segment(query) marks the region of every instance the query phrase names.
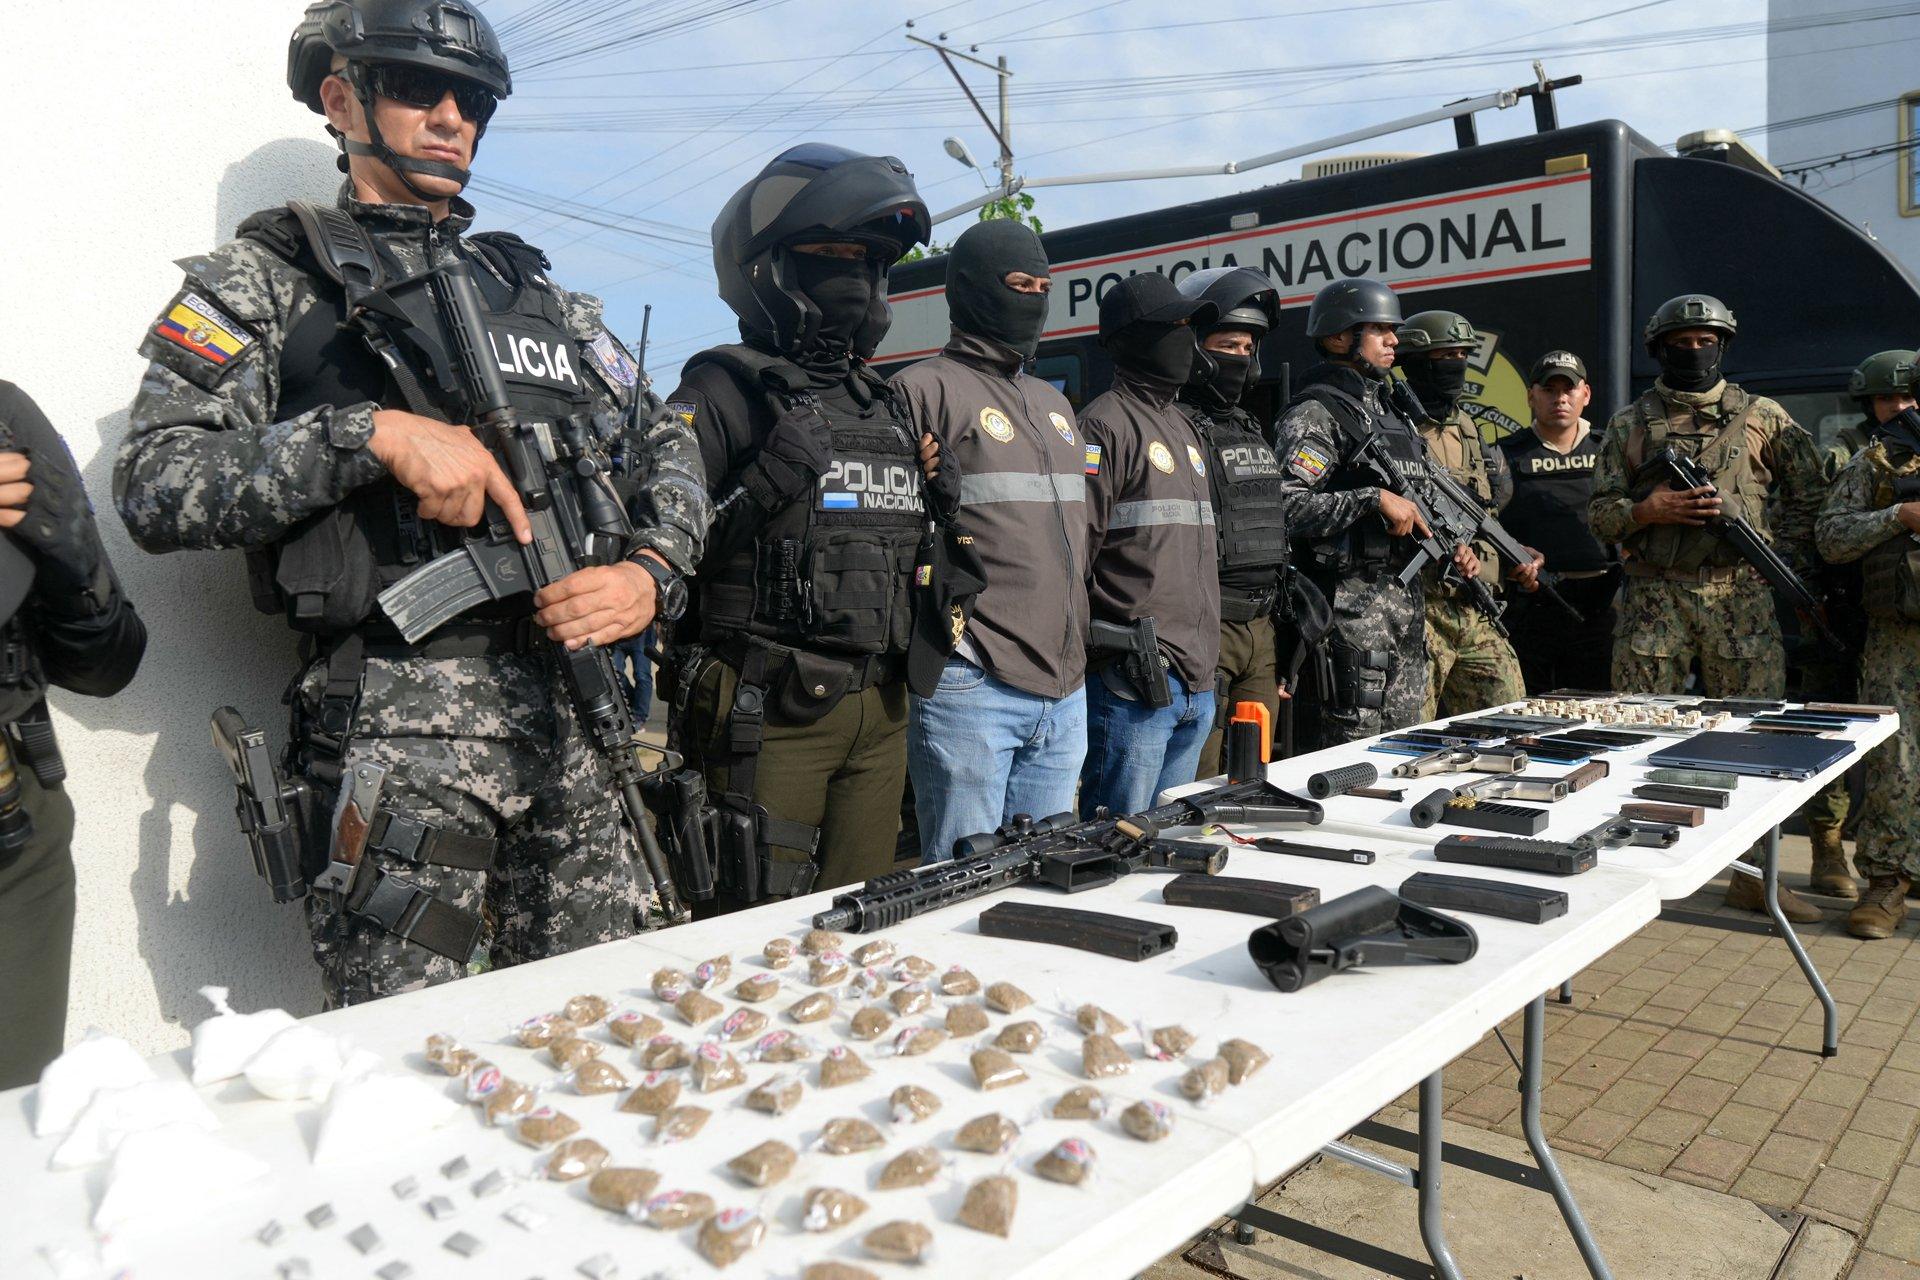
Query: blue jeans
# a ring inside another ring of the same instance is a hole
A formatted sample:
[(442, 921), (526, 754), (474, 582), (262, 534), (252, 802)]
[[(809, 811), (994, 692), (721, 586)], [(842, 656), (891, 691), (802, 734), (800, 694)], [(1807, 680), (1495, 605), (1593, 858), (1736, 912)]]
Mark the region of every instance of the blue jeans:
[(1021, 812), (1039, 818), (1070, 811), (1087, 746), (1086, 700), (1083, 688), (1055, 701), (1004, 684), (962, 658), (948, 660), (933, 698), (911, 698), (908, 737), (908, 763), (914, 791), (923, 864), (949, 859), (956, 840), (993, 830)]
[(1169, 671), (1173, 700), (1169, 706), (1157, 709), (1112, 693), (1098, 673), (1090, 673), (1087, 682), (1088, 725), (1086, 762), (1082, 772), (1079, 805), (1082, 816), (1091, 816), (1095, 808), (1102, 805), (1115, 815), (1137, 813), (1152, 807), (1157, 796), (1164, 790), (1192, 782), (1214, 717), (1215, 699), (1211, 684), (1192, 692), (1178, 676)]
[(653, 697), (653, 669), (646, 655), (646, 647), (651, 638), (651, 627), (636, 635), (615, 643), (613, 657), (617, 674), (627, 689), (632, 715), (637, 725), (644, 725), (650, 713)]

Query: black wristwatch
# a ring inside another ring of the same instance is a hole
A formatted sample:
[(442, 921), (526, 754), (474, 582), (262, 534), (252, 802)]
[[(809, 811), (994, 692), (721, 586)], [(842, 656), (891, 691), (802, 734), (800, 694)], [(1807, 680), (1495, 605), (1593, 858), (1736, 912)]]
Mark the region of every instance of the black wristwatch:
[(660, 621), (677, 622), (687, 610), (689, 592), (684, 577), (669, 566), (649, 555), (637, 554), (629, 559), (649, 573), (656, 582), (656, 616)]

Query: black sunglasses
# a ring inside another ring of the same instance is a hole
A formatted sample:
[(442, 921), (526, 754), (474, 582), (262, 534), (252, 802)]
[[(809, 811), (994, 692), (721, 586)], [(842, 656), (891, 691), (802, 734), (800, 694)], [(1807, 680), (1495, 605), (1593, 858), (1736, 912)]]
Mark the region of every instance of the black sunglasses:
[(478, 82), (434, 69), (396, 63), (381, 63), (369, 68), (369, 87), (374, 94), (415, 108), (432, 109), (451, 93), (461, 116), (477, 126), (485, 127), (497, 108), (498, 100), (488, 88)]

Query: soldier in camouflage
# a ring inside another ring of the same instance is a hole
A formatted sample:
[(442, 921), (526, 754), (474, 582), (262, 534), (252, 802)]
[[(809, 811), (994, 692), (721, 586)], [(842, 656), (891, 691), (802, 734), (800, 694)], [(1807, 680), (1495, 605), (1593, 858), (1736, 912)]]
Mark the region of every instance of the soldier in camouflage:
[[(1860, 571), (1858, 563), (1823, 565), (1824, 600), (1830, 626), (1848, 643), (1849, 651), (1837, 652), (1816, 644), (1803, 646), (1799, 656), (1803, 693), (1809, 699), (1850, 702), (1858, 699), (1859, 664), (1855, 656), (1863, 651), (1867, 627), (1861, 600)], [(1831, 485), (1848, 463), (1868, 446), (1878, 425), (1914, 405), (1915, 352), (1891, 349), (1866, 358), (1849, 376), (1847, 391), (1864, 417), (1841, 427), (1820, 453), (1824, 476)], [(1842, 832), (1852, 807), (1849, 780), (1845, 773), (1825, 785), (1800, 811), (1808, 826), (1813, 855), (1810, 884), (1814, 891), (1856, 900), (1860, 893), (1846, 861)]]
[[(290, 48), (289, 81), (296, 97), (326, 115), (349, 175), (335, 210), (301, 205), (254, 215), (234, 242), (182, 262), (187, 278), (140, 347), (149, 362), (115, 466), (116, 505), (135, 540), (147, 550), (246, 549), (258, 602), (304, 633), (288, 764), (330, 797), (345, 776), (386, 775), (358, 871), (344, 885), (308, 894), (307, 909), (328, 1005), (345, 1005), (466, 976), (471, 958), (507, 965), (629, 935), (646, 926), (649, 888), (604, 763), (582, 734), (546, 642), (607, 645), (646, 627), (659, 600), (698, 559), (709, 513), (696, 445), (680, 419), (634, 422), (635, 365), (602, 325), (600, 303), (552, 285), (539, 252), (510, 235), (466, 236), (473, 210), (458, 197), (480, 133), (511, 81), (491, 27), (465, 0), (327, 0), (310, 6)], [(608, 442), (621, 438), (641, 464), (626, 504), (637, 529), (610, 564), (582, 569), (539, 591), (473, 607), (417, 643), (406, 643), (375, 606), (374, 595), (485, 521), (531, 536), (516, 490), (431, 374), (446, 340), (422, 274), (454, 258), (470, 264), (482, 297), (485, 326), (515, 408), (575, 438), (581, 460), (602, 463)], [(412, 325), (345, 326), (347, 290), (375, 284)], [(327, 833), (311, 833), (308, 874), (328, 861)]]
[[(1402, 317), (1396, 296), (1385, 285), (1367, 279), (1345, 279), (1322, 287), (1310, 306), (1306, 329), (1325, 362), (1306, 372), (1276, 430), (1275, 453), (1282, 466), (1282, 496), (1286, 525), (1296, 545), (1295, 560), (1332, 603), (1334, 631), (1328, 640), (1334, 687), (1320, 692), (1314, 750), (1418, 723), (1428, 698), (1422, 583), (1403, 586), (1396, 575), (1414, 552), (1405, 536), (1415, 528), (1430, 534), (1413, 503), (1377, 485), (1357, 456), (1364, 440), (1374, 436), (1405, 471), (1430, 465), (1415, 425), (1392, 399), (1389, 384)], [(1464, 574), (1478, 573), (1478, 560), (1469, 548), (1460, 547), (1454, 560)]]
[[(1428, 416), (1418, 429), (1434, 462), (1446, 468), (1454, 480), (1495, 513), (1503, 510), (1515, 492), (1505, 455), (1484, 442), (1477, 423), (1459, 404), (1465, 392), (1468, 359), (1479, 340), (1469, 320), (1457, 313), (1433, 309), (1410, 316), (1398, 331), (1397, 364)], [(1425, 602), (1425, 630), (1429, 670), (1429, 689), (1422, 719), (1451, 717), (1518, 700), (1526, 695), (1524, 681), (1514, 647), (1497, 620), (1483, 612), (1464, 588), (1447, 583), (1437, 569), (1429, 571)], [(1476, 545), (1481, 580), (1498, 594), (1502, 569), (1490, 546)], [(1522, 586), (1531, 588), (1542, 565), (1538, 558), (1509, 569)]]
[[(1920, 686), (1913, 677), (1920, 664), (1920, 518), (1920, 458), (1915, 455), (1915, 352), (1890, 350), (1870, 358), (1857, 369), (1848, 386), (1866, 414), (1865, 432), (1874, 439), (1841, 466), (1815, 523), (1818, 551), (1831, 564), (1860, 567), (1860, 602), (1867, 621), (1856, 697), (1897, 707), (1901, 718), (1899, 734), (1867, 756), (1865, 800), (1856, 830), (1855, 865), (1870, 883), (1848, 919), (1848, 931), (1857, 938), (1888, 938), (1906, 916), (1905, 896), (1920, 873), (1920, 812), (1913, 801), (1920, 792)], [(1811, 825), (1820, 797), (1807, 806)], [(1894, 439), (1881, 433), (1891, 425)]]
[[(1704, 526), (1720, 512), (1744, 517), (1767, 536), (1769, 493), (1777, 499), (1771, 538), (1802, 571), (1814, 563), (1810, 539), (1823, 483), (1812, 440), (1781, 406), (1725, 380), (1720, 368), (1737, 329), (1733, 313), (1716, 298), (1690, 293), (1661, 304), (1644, 329), (1645, 345), (1662, 370), (1653, 386), (1609, 421), (1596, 470), (1589, 520), (1595, 537), (1621, 544), (1626, 578), (1613, 657), (1614, 689), (1640, 693), (1679, 693), (1697, 662), (1702, 689), (1711, 697), (1780, 698), (1785, 692), (1785, 655), (1772, 593), (1759, 575)], [(1714, 489), (1677, 491), (1662, 481), (1635, 481), (1640, 466), (1666, 446), (1697, 461), (1713, 478)], [(1736, 873), (1729, 882), (1728, 905), (1764, 911), (1759, 881)], [(1782, 888), (1779, 902), (1791, 921), (1818, 921), (1818, 909)]]

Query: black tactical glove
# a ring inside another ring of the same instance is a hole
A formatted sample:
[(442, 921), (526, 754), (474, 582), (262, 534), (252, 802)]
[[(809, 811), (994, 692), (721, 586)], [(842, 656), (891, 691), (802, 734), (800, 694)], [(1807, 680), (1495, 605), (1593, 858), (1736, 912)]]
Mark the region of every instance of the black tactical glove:
[(807, 397), (797, 400), (777, 420), (755, 460), (742, 472), (740, 486), (755, 503), (769, 513), (809, 496), (822, 475), (828, 471), (832, 457), (830, 428), (816, 401)]
[(949, 450), (941, 447), (935, 457), (936, 474), (923, 485), (926, 506), (933, 517), (943, 524), (951, 523), (958, 515), (961, 503), (962, 473), (958, 461)]
[(23, 520), (10, 531), (35, 564), (38, 599), (57, 616), (86, 617), (105, 611), (113, 593), (113, 583), (78, 468), (62, 440), (49, 428), (34, 430), (42, 423), (22, 423), (0, 432), (0, 449), (23, 452), (31, 459), (27, 481), (33, 486)]

